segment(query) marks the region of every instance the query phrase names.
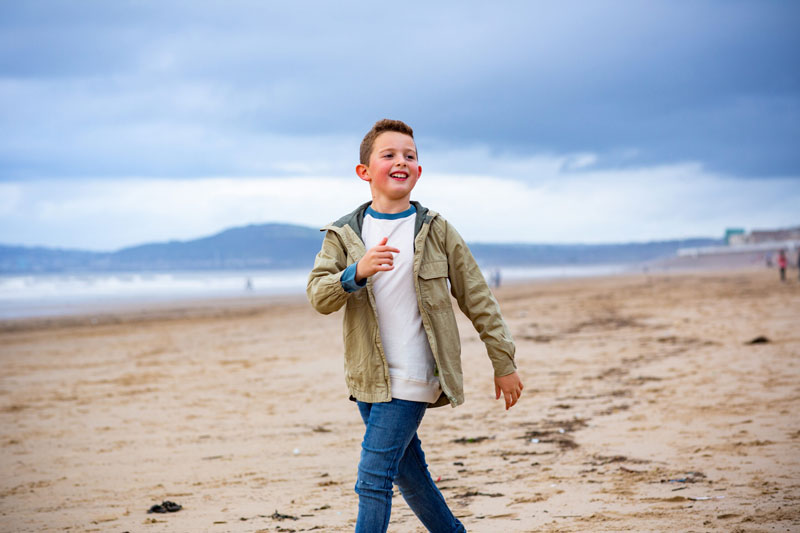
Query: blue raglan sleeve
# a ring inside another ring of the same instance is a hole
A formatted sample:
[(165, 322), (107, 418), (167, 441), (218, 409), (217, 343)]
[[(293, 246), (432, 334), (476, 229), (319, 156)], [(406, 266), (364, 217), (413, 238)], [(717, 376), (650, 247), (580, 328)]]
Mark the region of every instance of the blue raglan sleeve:
[(361, 280), (361, 282), (357, 282), (355, 279), (357, 263), (353, 263), (344, 270), (341, 277), (341, 283), (344, 290), (349, 293), (353, 293), (366, 286), (367, 280), (365, 279)]

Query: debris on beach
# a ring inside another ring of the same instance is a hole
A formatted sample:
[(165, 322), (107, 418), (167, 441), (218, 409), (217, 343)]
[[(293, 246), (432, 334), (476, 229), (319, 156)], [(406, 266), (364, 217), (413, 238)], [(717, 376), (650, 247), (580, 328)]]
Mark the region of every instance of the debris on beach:
[(155, 513), (161, 513), (159, 514), (177, 512), (181, 510), (182, 506), (174, 502), (170, 501), (164, 501), (160, 504), (156, 504), (151, 506), (147, 512), (148, 514)]
[(765, 336), (758, 336), (745, 343), (747, 345), (766, 344), (772, 342)]
[(534, 342), (543, 343), (548, 343), (552, 341), (552, 340), (556, 338), (555, 336), (547, 335), (523, 335), (525, 334), (519, 336), (520, 339), (525, 340), (529, 340)]
[(495, 437), (483, 436), (477, 437), (463, 437), (455, 439), (450, 442), (461, 444), (466, 444), (479, 443), (486, 440), (493, 440)]
[(276, 510), (270, 517), (274, 520), (278, 520), (280, 521), (287, 520), (287, 519), (296, 521), (300, 519), (299, 518), (295, 516), (280, 513)]
[(483, 496), (493, 498), (499, 497), (503, 497), (505, 495), (501, 493), (485, 493), (475, 490), (468, 490), (463, 493), (454, 495), (457, 498), (466, 498), (478, 496)]
[(629, 468), (625, 466), (621, 466), (620, 465), (619, 470), (626, 473), (637, 474), (643, 474), (648, 472), (645, 470), (638, 470)]
[(618, 463), (625, 462), (635, 464), (647, 464), (651, 462), (649, 460), (632, 458), (622, 455), (606, 456), (598, 454), (594, 454), (591, 461), (584, 462), (584, 464), (588, 464), (594, 466), (601, 466), (613, 463)]
[(706, 475), (701, 472), (687, 472), (684, 477), (665, 480), (661, 480), (662, 483), (696, 483), (705, 479), (706, 479)]
[(593, 461), (583, 463), (598, 466), (605, 465), (611, 463), (624, 462), (629, 461), (627, 457), (622, 455), (606, 456), (595, 454), (593, 457)]
[(573, 449), (579, 446), (574, 440), (574, 438), (568, 433), (587, 427), (585, 419), (575, 418), (570, 420), (545, 420), (535, 424), (531, 424), (536, 428), (526, 432), (522, 438), (533, 444), (546, 443), (553, 443), (563, 450), (568, 449)]

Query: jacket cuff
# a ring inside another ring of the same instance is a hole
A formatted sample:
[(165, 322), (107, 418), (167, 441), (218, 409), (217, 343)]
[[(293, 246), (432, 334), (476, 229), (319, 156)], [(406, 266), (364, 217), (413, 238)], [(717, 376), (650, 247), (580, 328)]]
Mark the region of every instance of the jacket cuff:
[(492, 358), (492, 363), (495, 377), (502, 377), (516, 372), (517, 368), (514, 359), (508, 356), (502, 356), (502, 359), (496, 358)]
[(367, 282), (366, 278), (359, 282), (358, 283), (355, 279), (357, 263), (353, 263), (344, 270), (341, 277), (341, 283), (342, 287), (346, 292), (351, 293), (355, 292), (364, 287)]

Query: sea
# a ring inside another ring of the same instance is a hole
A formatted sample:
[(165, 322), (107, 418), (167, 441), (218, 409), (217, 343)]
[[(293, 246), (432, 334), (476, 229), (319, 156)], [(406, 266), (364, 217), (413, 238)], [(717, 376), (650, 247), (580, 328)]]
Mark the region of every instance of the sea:
[[(276, 297), (304, 294), (308, 275), (308, 269), (296, 270), (124, 272), (102, 273), (0, 275), (0, 319), (73, 315), (114, 310), (123, 307), (145, 307), (150, 304), (178, 303), (205, 300)], [(626, 273), (632, 270), (632, 265), (583, 265), (572, 266), (485, 268), (484, 273), (489, 281), (496, 281), (498, 275), (500, 284), (512, 284), (535, 280), (601, 276)]]

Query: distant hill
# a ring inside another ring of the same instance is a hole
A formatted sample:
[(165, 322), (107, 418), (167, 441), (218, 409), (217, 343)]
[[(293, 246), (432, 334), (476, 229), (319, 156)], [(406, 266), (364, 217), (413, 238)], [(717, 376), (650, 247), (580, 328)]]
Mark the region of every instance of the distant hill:
[(110, 254), (99, 266), (104, 269), (117, 270), (123, 269), (138, 270), (201, 269), (241, 269), (245, 268), (272, 269), (312, 266), (314, 257), (319, 250), (323, 235), (318, 229), (286, 224), (262, 224), (229, 229), (212, 236), (189, 241), (173, 241), (165, 243), (148, 244), (126, 248)]
[(128, 247), (114, 252), (96, 252), (56, 249), (38, 247), (0, 246), (0, 272), (9, 273), (42, 272), (199, 270), (220, 269), (286, 269), (306, 267), (311, 268), (314, 258), (320, 247), (323, 235), (318, 229), (286, 224), (262, 224), (228, 229), (212, 236), (186, 241), (173, 241)]
[(27, 247), (0, 245), (0, 273), (58, 272), (77, 271), (87, 270), (87, 265), (92, 263), (100, 254), (94, 252), (40, 247)]
[[(186, 241), (173, 241), (140, 245), (111, 252), (96, 252), (37, 247), (0, 246), (0, 273), (35, 273), (133, 271), (257, 269), (276, 269), (311, 268), (324, 234), (314, 228), (285, 224), (260, 224), (229, 229), (208, 237)], [(719, 239), (687, 239), (644, 243), (608, 244), (597, 245), (509, 244), (475, 243), (469, 245), (478, 261), (483, 267), (504, 266), (542, 266), (639, 263), (675, 255), (678, 248), (722, 244)]]

